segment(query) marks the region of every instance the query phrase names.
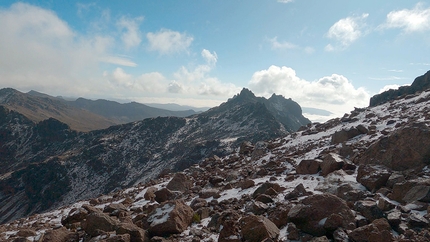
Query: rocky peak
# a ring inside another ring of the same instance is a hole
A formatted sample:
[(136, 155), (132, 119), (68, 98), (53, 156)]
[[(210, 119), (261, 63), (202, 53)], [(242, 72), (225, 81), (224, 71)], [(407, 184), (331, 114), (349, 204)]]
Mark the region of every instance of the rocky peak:
[(371, 107), (379, 105), (396, 99), (402, 96), (409, 95), (424, 91), (430, 88), (430, 71), (429, 71), (423, 75), (416, 78), (410, 86), (403, 86), (396, 90), (391, 89), (384, 92), (371, 97), (369, 106)]

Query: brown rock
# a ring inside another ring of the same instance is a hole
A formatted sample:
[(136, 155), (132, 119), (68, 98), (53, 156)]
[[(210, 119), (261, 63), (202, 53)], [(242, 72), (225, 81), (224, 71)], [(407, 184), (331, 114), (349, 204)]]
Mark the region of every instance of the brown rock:
[(74, 241), (79, 241), (79, 235), (76, 233), (71, 232), (64, 227), (60, 227), (62, 228), (51, 230), (49, 230), (44, 234), (42, 242), (55, 242)]
[[(425, 191), (420, 193), (414, 187), (430, 186), (430, 179), (424, 179), (420, 178), (418, 179), (408, 180), (403, 182), (394, 184), (390, 198), (396, 201), (401, 202), (407, 202), (405, 201), (411, 202), (415, 199), (426, 199)], [(407, 198), (406, 194), (408, 194)], [(411, 191), (410, 193), (408, 192)]]
[(357, 201), (354, 205), (354, 209), (358, 212), (360, 212), (367, 220), (371, 222), (372, 221), (383, 217), (383, 212), (379, 208), (376, 202), (377, 201), (367, 200), (360, 200), (362, 201)]
[(390, 170), (383, 166), (375, 165), (360, 165), (358, 169), (357, 180), (359, 182), (363, 185), (370, 191), (374, 192), (386, 184), (391, 174)]
[(157, 190), (157, 188), (153, 187), (149, 187), (144, 195), (144, 199), (152, 201), (154, 201), (155, 197), (156, 197), (155, 193)]
[(287, 228), (288, 236), (287, 234), (287, 239), (292, 240), (299, 240), (300, 238), (299, 231), (294, 223), (288, 223), (287, 226), (288, 226)]
[(303, 160), (297, 165), (296, 169), (296, 173), (299, 174), (314, 174), (318, 173), (320, 169), (320, 165), (321, 161), (317, 160)]
[(162, 236), (169, 234), (175, 234), (183, 232), (192, 222), (194, 212), (191, 207), (187, 205), (181, 200), (177, 200), (173, 201), (169, 201), (161, 204), (159, 208), (158, 208), (149, 215), (147, 220), (150, 224), (149, 231), (151, 235), (158, 235)]
[(142, 229), (131, 223), (122, 223), (120, 224), (119, 224), (117, 230), (116, 228), (116, 232), (118, 235), (125, 234), (129, 234), (130, 236), (130, 241), (133, 242), (145, 242), (146, 238), (146, 231)]
[(195, 211), (200, 208), (202, 207), (206, 207), (208, 204), (208, 202), (204, 199), (200, 198), (196, 198), (191, 202), (190, 207)]
[(334, 144), (338, 144), (346, 141), (350, 139), (359, 135), (363, 134), (361, 131), (356, 128), (352, 128), (348, 130), (342, 130), (335, 132), (332, 136), (331, 143)]
[(315, 236), (320, 236), (324, 235), (328, 232), (323, 226), (330, 215), (336, 214), (343, 218), (341, 226), (343, 228), (349, 229), (353, 227), (355, 222), (355, 217), (347, 205), (345, 201), (332, 194), (325, 193), (323, 194), (318, 194), (309, 196), (305, 198), (297, 205), (291, 208), (288, 214), (289, 220), (294, 223), (297, 227), (305, 232)]
[(130, 235), (128, 234), (122, 234), (120, 235), (115, 235), (106, 239), (106, 242), (131, 242)]
[(351, 239), (356, 242), (389, 242), (394, 241), (393, 235), (391, 233), (391, 228), (386, 219), (377, 219), (372, 223), (368, 225), (360, 227), (356, 229), (355, 229), (348, 234)]
[(276, 240), (278, 237), (280, 232), (278, 227), (272, 222), (268, 219), (262, 216), (249, 215), (244, 217), (240, 220), (241, 234), (243, 239), (250, 242), (259, 242), (265, 239), (269, 239)]
[(159, 202), (157, 203), (162, 203), (167, 201), (172, 200), (176, 198), (176, 194), (172, 192), (172, 191), (167, 188), (162, 188), (154, 193), (155, 195), (155, 201)]
[(269, 203), (273, 203), (274, 201), (269, 195), (263, 194), (258, 195), (255, 199), (255, 200), (266, 204)]
[(16, 235), (22, 237), (26, 237), (35, 236), (37, 235), (36, 231), (35, 231), (31, 229), (20, 229), (17, 233)]
[(275, 183), (265, 182), (267, 183), (264, 183), (259, 187), (255, 190), (252, 196), (255, 198), (259, 195), (262, 194), (273, 195), (269, 192), (267, 192), (271, 189), (272, 189), (277, 193), (281, 192), (284, 190), (279, 184)]
[(219, 234), (218, 242), (241, 242), (240, 234), (240, 230), (238, 226), (238, 221), (228, 220), (223, 222), (223, 226)]
[(127, 208), (123, 205), (125, 204), (119, 203), (112, 203), (108, 205), (103, 209), (104, 214), (105, 213), (111, 213), (116, 211), (120, 212), (121, 211), (127, 211)]
[(254, 148), (254, 147), (251, 142), (247, 141), (244, 142), (240, 145), (239, 154), (248, 155), (250, 155), (252, 152)]
[(238, 186), (243, 190), (244, 189), (250, 188), (254, 186), (255, 186), (255, 182), (254, 181), (249, 179), (246, 179), (244, 180), (240, 182), (239, 182)]
[(420, 168), (425, 166), (428, 161), (428, 154), (430, 154), (430, 128), (424, 123), (413, 123), (405, 127), (394, 132), (387, 137), (383, 137), (369, 147), (360, 157), (357, 161), (360, 164), (381, 164), (393, 170), (402, 171), (413, 168)]
[(291, 204), (281, 204), (268, 211), (268, 218), (279, 228), (281, 228), (287, 225), (288, 219), (288, 214), (292, 206)]
[(94, 212), (87, 215), (86, 220), (85, 220), (81, 222), (82, 226), (82, 227), (86, 233), (92, 236), (95, 236), (100, 235), (101, 231), (107, 232), (114, 231), (119, 223), (119, 221), (111, 217), (106, 214), (99, 212)]
[(219, 191), (216, 189), (205, 189), (201, 191), (200, 190), (199, 197), (204, 199), (207, 198), (213, 197), (214, 198), (219, 198), (220, 196)]
[(85, 209), (81, 207), (82, 208), (75, 208), (71, 209), (68, 215), (68, 216), (62, 218), (61, 223), (62, 225), (67, 226), (68, 226), (74, 223), (78, 223), (85, 219), (88, 214), (88, 211)]
[(288, 200), (293, 199), (307, 195), (309, 195), (309, 194), (304, 187), (302, 183), (301, 183), (295, 187), (292, 191), (285, 195), (285, 199)]
[(344, 161), (340, 156), (334, 153), (329, 153), (329, 154), (325, 156), (321, 164), (320, 163), (321, 171), (321, 175), (325, 176), (334, 171), (342, 168), (345, 162)]
[(183, 173), (175, 173), (175, 174), (171, 181), (167, 184), (166, 188), (172, 191), (179, 191), (184, 193), (185, 192), (189, 190), (190, 190), (193, 185), (192, 182), (188, 176)]

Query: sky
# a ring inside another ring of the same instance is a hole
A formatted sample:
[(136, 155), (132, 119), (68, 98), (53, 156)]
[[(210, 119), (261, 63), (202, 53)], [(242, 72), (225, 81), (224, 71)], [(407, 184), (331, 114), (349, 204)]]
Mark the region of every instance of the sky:
[(430, 68), (430, 2), (420, 1), (388, 0), (375, 1), (317, 0), (138, 0), (117, 1), (109, 0), (82, 1), (60, 0), (32, 1), (17, 1), (1, 0), (0, 8), (0, 88), (11, 87), (24, 92), (34, 90), (55, 96), (134, 101), (145, 103), (174, 103), (199, 107), (212, 107), (226, 101), (244, 88), (248, 88), (258, 96), (270, 97), (274, 93), (292, 99), (304, 107), (323, 109), (332, 112), (331, 116), (304, 115), (314, 121), (322, 121), (348, 113), (356, 107), (368, 106), (370, 97), (384, 90), (410, 84), (416, 77), (425, 74)]

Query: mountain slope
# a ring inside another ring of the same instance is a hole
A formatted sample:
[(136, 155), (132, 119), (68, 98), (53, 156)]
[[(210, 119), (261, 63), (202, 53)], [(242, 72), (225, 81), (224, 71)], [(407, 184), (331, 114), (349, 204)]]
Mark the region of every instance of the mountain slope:
[(152, 107), (142, 104), (134, 102), (123, 104), (117, 102), (105, 100), (90, 100), (82, 98), (78, 98), (77, 100), (73, 101), (67, 101), (68, 105), (78, 108), (83, 109), (107, 118), (114, 121), (117, 124), (127, 123), (145, 119), (145, 118), (174, 116), (179, 117), (184, 117), (192, 115), (196, 113), (192, 110), (180, 111), (171, 111)]
[[(164, 170), (181, 170), (200, 162), (205, 158), (215, 155), (223, 156), (230, 153), (244, 141), (256, 142), (286, 135), (296, 126), (287, 126), (286, 119), (278, 120), (282, 113), (282, 105), (278, 106), (276, 116), (265, 106), (270, 104), (266, 99), (256, 97), (246, 89), (234, 98), (216, 108), (211, 109), (206, 112), (185, 118), (175, 117), (165, 117), (151, 118), (131, 123), (113, 126), (103, 130), (98, 130), (86, 133), (76, 133), (60, 122), (52, 119), (35, 124), (19, 113), (4, 109), (5, 118), (0, 125), (0, 150), (6, 154), (2, 159), (0, 187), (0, 223), (69, 203), (133, 185), (154, 178)], [(51, 177), (49, 181), (36, 177), (45, 175)], [(49, 200), (41, 199), (53, 193)], [(294, 120), (301, 120), (301, 115)], [(18, 205), (16, 199), (21, 201)]]
[(103, 117), (85, 110), (80, 109), (69, 106), (60, 99), (47, 96), (38, 96), (26, 94), (10, 88), (0, 89), (0, 104), (11, 110), (14, 110), (24, 115), (35, 123), (50, 118), (54, 118), (68, 124), (73, 129), (80, 131), (87, 131), (104, 128), (108, 127), (116, 123)]
[[(321, 124), (310, 124), (296, 132), (268, 141), (263, 145), (247, 145), (235, 150), (226, 156), (212, 156), (180, 173), (164, 174), (156, 178), (129, 188), (97, 196), (56, 210), (22, 219), (0, 226), (0, 236), (3, 240), (24, 239), (38, 239), (61, 234), (65, 237), (77, 241), (89, 239), (93, 241), (114, 240), (121, 241), (150, 239), (156, 241), (270, 241), (429, 241), (429, 234), (430, 144), (430, 91), (428, 90), (376, 106), (355, 110), (341, 118), (333, 119)], [(165, 122), (151, 122), (147, 124), (166, 135), (170, 129), (181, 139), (185, 129), (182, 122), (197, 122), (197, 120), (176, 118), (177, 124), (171, 127)], [(114, 136), (100, 140), (93, 134), (95, 145), (117, 138), (112, 147), (120, 145), (122, 137)], [(144, 131), (138, 121), (133, 127), (137, 134)], [(255, 102), (251, 109), (264, 106)], [(208, 122), (213, 116), (206, 115)], [(97, 221), (106, 221), (107, 226)], [(139, 155), (133, 152), (130, 156)]]

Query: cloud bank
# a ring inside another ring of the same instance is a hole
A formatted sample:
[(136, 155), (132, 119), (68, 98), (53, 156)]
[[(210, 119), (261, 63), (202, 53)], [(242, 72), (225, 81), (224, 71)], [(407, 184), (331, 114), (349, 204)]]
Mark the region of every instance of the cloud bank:
[(335, 74), (323, 77), (315, 81), (309, 81), (302, 79), (297, 76), (295, 71), (291, 68), (283, 66), (281, 67), (272, 65), (268, 69), (255, 72), (252, 77), (249, 83), (249, 88), (257, 95), (268, 97), (274, 93), (282, 95), (287, 98), (291, 98), (302, 106), (323, 109), (334, 113), (334, 116), (340, 116), (351, 111), (356, 107), (363, 107), (368, 105), (370, 96), (364, 88), (355, 88), (351, 82), (345, 77), (341, 75)]

